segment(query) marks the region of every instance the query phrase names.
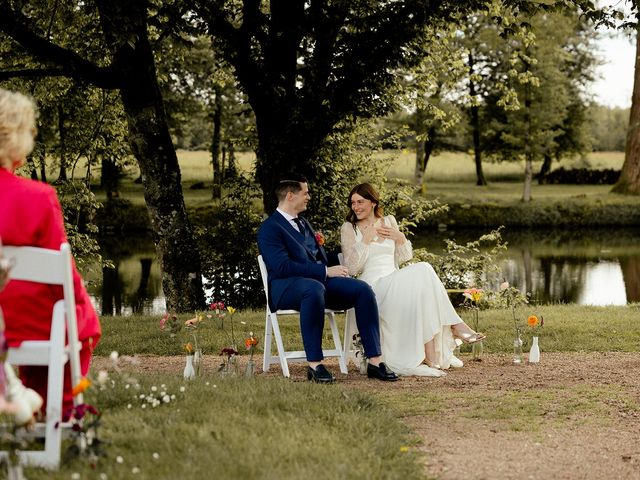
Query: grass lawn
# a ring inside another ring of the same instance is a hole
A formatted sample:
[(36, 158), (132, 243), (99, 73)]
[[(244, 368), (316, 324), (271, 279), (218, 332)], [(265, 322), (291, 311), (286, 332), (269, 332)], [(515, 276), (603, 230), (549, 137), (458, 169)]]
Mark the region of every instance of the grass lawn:
[[(469, 362), (468, 347), (460, 354), (468, 365), (442, 379), (406, 378), (394, 385), (383, 385), (353, 373), (329, 387), (306, 383), (302, 366), (293, 365), (292, 379), (281, 379), (278, 367), (251, 380), (241, 377), (222, 377), (216, 373), (220, 348), (229, 343), (229, 321), (223, 329), (208, 319), (198, 333), (207, 362), (201, 378), (184, 382), (180, 374), (184, 359), (179, 352), (190, 336), (183, 330), (173, 339), (158, 327), (158, 317), (102, 317), (104, 336), (96, 351), (98, 367), (110, 370), (110, 380), (101, 389), (95, 381), (86, 398), (104, 412), (101, 437), (108, 441), (105, 455), (93, 467), (87, 459), (72, 459), (54, 473), (29, 468), (25, 474), (33, 479), (104, 478), (172, 479), (186, 477), (268, 479), (328, 478), (371, 479), (438, 478), (434, 456), (439, 449), (431, 450), (429, 438), (439, 433), (445, 441), (463, 440), (483, 426), (492, 437), (483, 439), (485, 455), (491, 455), (491, 446), (518, 434), (530, 441), (547, 442), (547, 430), (574, 432), (576, 428), (609, 429), (617, 425), (617, 411), (610, 411), (613, 403), (628, 414), (640, 415), (640, 405), (628, 382), (600, 385), (605, 380), (590, 378), (604, 358), (596, 352), (624, 352), (611, 355), (636, 355), (640, 339), (639, 304), (622, 307), (591, 307), (560, 305), (518, 309), (517, 316), (522, 320), (531, 313), (545, 316), (545, 326), (541, 334), (542, 358), (554, 367), (509, 367), (514, 323), (508, 310), (485, 310), (480, 312), (480, 327), (487, 335), (484, 363)], [(250, 328), (263, 337), (263, 311), (240, 311), (234, 318), (238, 344)], [(302, 346), (296, 319), (282, 321), (285, 345), (295, 348)], [(172, 360), (172, 368), (146, 367), (144, 358)], [(163, 391), (172, 399), (153, 408), (146, 396), (160, 398)], [(112, 367), (107, 355), (114, 349), (122, 355), (118, 369)], [(592, 362), (578, 370), (569, 366), (582, 356)], [(633, 369), (620, 363), (636, 357), (612, 357), (632, 377)], [(477, 470), (464, 478), (482, 478)], [(137, 354), (159, 355), (155, 357), (124, 357)], [(525, 330), (525, 352), (531, 335)]]

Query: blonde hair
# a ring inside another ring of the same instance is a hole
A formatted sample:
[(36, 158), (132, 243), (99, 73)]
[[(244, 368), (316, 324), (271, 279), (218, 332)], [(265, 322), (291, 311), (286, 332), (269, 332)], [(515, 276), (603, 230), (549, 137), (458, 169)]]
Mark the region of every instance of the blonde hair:
[(20, 93), (10, 91), (0, 88), (0, 167), (10, 168), (15, 161), (23, 162), (33, 149), (36, 132), (36, 106), (32, 99)]

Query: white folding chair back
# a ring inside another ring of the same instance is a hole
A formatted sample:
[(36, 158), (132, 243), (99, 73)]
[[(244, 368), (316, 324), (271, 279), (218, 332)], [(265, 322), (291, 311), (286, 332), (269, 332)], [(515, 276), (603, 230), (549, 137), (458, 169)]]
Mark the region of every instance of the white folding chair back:
[[(21, 280), (62, 286), (64, 297), (53, 306), (50, 339), (23, 341), (19, 347), (9, 349), (6, 360), (13, 365), (29, 365), (48, 366), (46, 418), (44, 424), (36, 424), (35, 432), (37, 436), (43, 436), (45, 441), (44, 450), (26, 451), (19, 451), (21, 463), (52, 469), (58, 468), (61, 454), (62, 429), (71, 425), (62, 423), (62, 405), (65, 363), (70, 363), (72, 385), (76, 385), (81, 379), (79, 355), (81, 345), (78, 340), (77, 322), (72, 270), (72, 260), (70, 248), (67, 243), (63, 243), (59, 251), (32, 247), (20, 247), (4, 246), (4, 252), (6, 257), (15, 259), (10, 274), (10, 280)], [(81, 393), (74, 398), (74, 403), (78, 404), (83, 402)], [(65, 347), (65, 329), (68, 341)]]
[[(261, 255), (258, 255), (258, 262), (263, 283), (266, 299), (266, 314), (264, 344), (263, 367), (263, 371), (268, 371), (271, 364), (278, 362), (280, 363), (282, 371), (284, 377), (290, 377), (288, 361), (299, 361), (307, 359), (305, 351), (287, 351), (285, 350), (279, 325), (278, 316), (289, 315), (299, 315), (299, 311), (295, 310), (279, 310), (272, 312), (269, 305), (268, 282), (266, 266)], [(342, 312), (325, 308), (325, 314), (328, 318), (332, 333), (335, 349), (323, 350), (323, 357), (338, 357), (339, 364), (341, 373), (346, 374), (348, 373), (346, 362), (344, 355), (344, 351), (340, 343), (339, 334), (335, 319), (335, 314)], [(272, 337), (275, 337), (277, 351), (277, 355), (272, 355), (271, 351)]]

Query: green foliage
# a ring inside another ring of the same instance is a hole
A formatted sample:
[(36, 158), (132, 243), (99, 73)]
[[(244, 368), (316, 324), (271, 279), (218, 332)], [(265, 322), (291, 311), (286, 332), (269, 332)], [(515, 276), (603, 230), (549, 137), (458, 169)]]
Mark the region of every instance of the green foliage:
[(624, 151), (629, 121), (629, 108), (613, 108), (594, 104), (589, 107), (588, 115), (589, 119), (590, 133), (594, 151)]
[(97, 201), (95, 196), (87, 187), (84, 182), (68, 182), (58, 186), (57, 190), (63, 211), (67, 238), (71, 246), (76, 264), (80, 271), (93, 267), (102, 268), (102, 258), (96, 237), (98, 229), (94, 222), (97, 210), (103, 206)]
[(425, 261), (431, 264), (446, 288), (457, 289), (466, 288), (472, 286), (479, 288), (494, 283), (495, 277), (500, 271), (496, 261), (499, 254), (506, 250), (506, 245), (502, 241), (501, 233), (502, 226), (496, 230), (482, 236), (476, 241), (468, 242), (464, 245), (459, 245), (453, 240), (447, 239), (445, 253), (441, 255), (437, 255), (422, 249), (415, 249), (413, 261)]
[(265, 303), (257, 261), (258, 254), (256, 236), (262, 218), (257, 209), (256, 204), (261, 195), (259, 188), (248, 176), (241, 174), (227, 182), (224, 187), (226, 193), (218, 206), (211, 213), (211, 217), (205, 225), (198, 225), (194, 228), (201, 251), (210, 253), (202, 258), (203, 274), (206, 279), (205, 285), (211, 292), (209, 300), (223, 301), (238, 308), (256, 307)]

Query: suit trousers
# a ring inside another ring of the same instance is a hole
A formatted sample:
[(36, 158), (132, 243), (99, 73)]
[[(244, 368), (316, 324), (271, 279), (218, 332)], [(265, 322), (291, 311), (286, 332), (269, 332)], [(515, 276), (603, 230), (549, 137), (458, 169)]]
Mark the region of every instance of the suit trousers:
[(326, 279), (324, 283), (313, 279), (298, 277), (284, 292), (275, 308), (280, 309), (294, 309), (300, 311), (300, 322), (304, 348), (308, 361), (313, 362), (323, 360), (322, 341), (325, 315), (324, 308), (340, 310), (355, 308), (356, 321), (366, 356), (369, 358), (381, 355), (378, 309), (374, 292), (366, 282), (357, 279), (340, 277), (331, 277)]

